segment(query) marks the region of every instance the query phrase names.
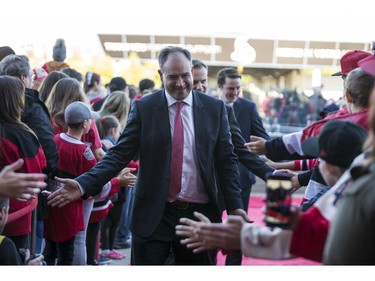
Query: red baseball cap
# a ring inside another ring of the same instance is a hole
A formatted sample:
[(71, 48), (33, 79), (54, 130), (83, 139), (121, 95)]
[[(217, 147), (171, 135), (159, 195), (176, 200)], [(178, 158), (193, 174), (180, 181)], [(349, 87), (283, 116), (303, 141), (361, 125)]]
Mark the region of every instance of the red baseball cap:
[(341, 71), (338, 72), (331, 75), (332, 76), (345, 76), (351, 71), (354, 69), (359, 67), (358, 62), (363, 59), (368, 57), (371, 56), (371, 53), (365, 51), (359, 50), (352, 50), (344, 54), (340, 60)]
[(374, 55), (367, 57), (361, 60), (358, 64), (364, 71), (373, 76), (375, 76), (375, 53)]

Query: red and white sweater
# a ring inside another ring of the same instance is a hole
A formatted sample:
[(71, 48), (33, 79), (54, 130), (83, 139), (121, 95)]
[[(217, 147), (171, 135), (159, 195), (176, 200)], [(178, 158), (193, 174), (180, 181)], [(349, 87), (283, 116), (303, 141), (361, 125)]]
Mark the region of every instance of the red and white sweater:
[[(301, 214), (301, 219), (295, 230), (289, 230), (278, 228), (270, 228), (265, 226), (253, 224), (246, 224), (242, 227), (241, 236), (241, 247), (242, 253), (246, 256), (255, 258), (270, 259), (276, 260), (293, 258), (297, 256), (321, 262), (325, 243), (327, 236), (330, 224), (336, 212), (336, 207), (334, 203), (337, 197), (336, 192), (346, 183), (351, 179), (349, 168), (334, 186), (327, 192), (307, 211)], [(364, 159), (364, 154), (360, 154), (353, 162), (353, 166), (359, 165)]]

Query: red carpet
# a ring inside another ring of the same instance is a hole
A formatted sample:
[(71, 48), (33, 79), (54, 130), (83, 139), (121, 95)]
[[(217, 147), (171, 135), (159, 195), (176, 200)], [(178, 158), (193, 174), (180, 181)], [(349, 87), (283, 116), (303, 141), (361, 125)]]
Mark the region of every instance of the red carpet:
[[(303, 266), (312, 265), (320, 265), (322, 264), (313, 261), (302, 258), (298, 258), (286, 260), (272, 260), (258, 259), (243, 257), (242, 261), (242, 265), (251, 265), (255, 266), (266, 265), (305, 265)], [(258, 196), (251, 196), (250, 201), (248, 212), (250, 219), (254, 220), (254, 223), (260, 224), (264, 224), (263, 220), (264, 214), (262, 213), (262, 209), (265, 204), (263, 201), (264, 197)], [(217, 258), (218, 260), (217, 265), (225, 265), (225, 257), (220, 251)], [(298, 206), (303, 198), (294, 197), (292, 202)]]

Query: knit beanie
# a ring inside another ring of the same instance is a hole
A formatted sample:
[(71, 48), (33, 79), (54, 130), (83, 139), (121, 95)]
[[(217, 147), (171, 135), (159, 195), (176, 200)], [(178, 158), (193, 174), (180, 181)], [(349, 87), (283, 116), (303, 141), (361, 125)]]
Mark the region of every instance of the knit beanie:
[(53, 48), (53, 57), (54, 61), (58, 61), (61, 62), (65, 60), (66, 58), (66, 51), (65, 40), (63, 39), (57, 39), (55, 44)]

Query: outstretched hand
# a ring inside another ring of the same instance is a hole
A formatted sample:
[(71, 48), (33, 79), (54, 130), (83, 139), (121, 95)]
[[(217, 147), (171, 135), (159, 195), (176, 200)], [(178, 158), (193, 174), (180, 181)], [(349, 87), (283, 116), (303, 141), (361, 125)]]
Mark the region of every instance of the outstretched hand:
[(176, 226), (176, 234), (180, 236), (188, 237), (181, 240), (182, 244), (187, 246), (187, 248), (192, 249), (195, 254), (203, 251), (220, 248), (230, 250), (239, 250), (241, 247), (241, 231), (242, 227), (246, 222), (242, 216), (234, 215), (236, 216), (229, 215), (227, 219), (224, 223), (212, 223), (202, 214), (195, 212), (194, 214), (200, 221), (196, 221), (185, 218), (180, 219), (181, 224)]
[(202, 214), (198, 212), (194, 212), (194, 216), (199, 220), (197, 221), (187, 218), (180, 218), (180, 224), (176, 226), (176, 235), (185, 237), (187, 237), (181, 240), (181, 244), (186, 245), (188, 248), (193, 249), (193, 252), (196, 253), (203, 251), (214, 249), (208, 245), (201, 239), (195, 234), (202, 225), (208, 225), (212, 224), (208, 218)]
[(134, 187), (135, 183), (137, 179), (137, 176), (131, 173), (133, 172), (137, 169), (135, 168), (125, 168), (118, 174), (117, 178), (119, 179), (120, 185), (121, 186), (126, 186), (130, 188)]
[(251, 142), (245, 143), (245, 145), (249, 150), (251, 153), (259, 155), (265, 155), (266, 153), (266, 149), (265, 145), (267, 140), (261, 137), (254, 136), (250, 136), (250, 138)]
[(298, 190), (301, 186), (298, 179), (298, 173), (289, 169), (278, 169), (275, 174), (283, 174), (289, 176), (291, 180), (292, 184), (292, 188), (291, 193), (293, 193)]
[(39, 189), (45, 188), (47, 184), (43, 181), (48, 177), (44, 174), (38, 173), (16, 173), (17, 170), (21, 168), (24, 163), (24, 159), (19, 159), (11, 164), (3, 168), (0, 173), (0, 196), (7, 197), (15, 198), (23, 200), (29, 200), (35, 197), (33, 196), (41, 191)]
[(63, 184), (63, 187), (54, 192), (50, 195), (48, 197), (48, 204), (52, 207), (62, 207), (74, 201), (79, 199), (83, 194), (82, 194), (77, 181), (73, 179), (65, 178), (61, 178), (55, 177), (55, 180), (59, 183)]

